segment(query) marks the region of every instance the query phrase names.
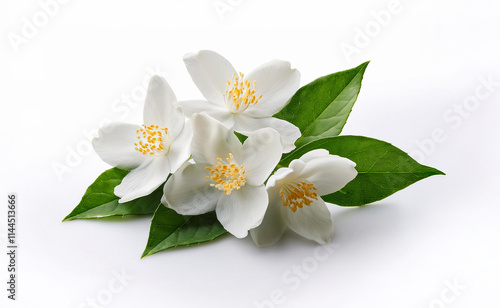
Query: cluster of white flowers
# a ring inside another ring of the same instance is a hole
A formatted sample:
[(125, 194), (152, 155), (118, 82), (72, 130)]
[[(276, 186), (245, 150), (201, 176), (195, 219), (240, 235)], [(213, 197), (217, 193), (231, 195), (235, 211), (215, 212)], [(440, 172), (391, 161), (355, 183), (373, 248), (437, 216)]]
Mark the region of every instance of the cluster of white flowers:
[[(162, 77), (154, 76), (150, 82), (144, 108), (143, 126), (114, 122), (101, 128), (98, 137), (92, 142), (97, 153), (107, 164), (130, 171), (113, 192), (125, 202), (150, 194), (165, 182), (162, 203), (182, 215), (199, 215), (215, 210), (218, 219), (225, 229), (238, 238), (246, 237), (249, 231), (255, 243), (260, 246), (272, 245), (279, 239), (287, 227), (307, 238), (322, 244), (330, 241), (333, 234), (333, 221), (327, 206), (320, 196), (332, 193), (339, 190), (356, 177), (355, 163), (348, 159), (333, 155), (322, 149), (313, 150), (271, 174), (278, 164), (283, 154), (293, 150), (295, 141), (301, 136), (300, 130), (289, 122), (271, 117), (286, 105), (299, 86), (300, 73), (291, 67), (289, 62), (274, 60), (259, 67), (246, 75), (235, 70), (225, 58), (212, 51), (202, 51), (184, 56), (185, 64), (194, 82), (206, 100), (178, 101), (172, 89)], [(242, 144), (234, 132), (248, 136)]]

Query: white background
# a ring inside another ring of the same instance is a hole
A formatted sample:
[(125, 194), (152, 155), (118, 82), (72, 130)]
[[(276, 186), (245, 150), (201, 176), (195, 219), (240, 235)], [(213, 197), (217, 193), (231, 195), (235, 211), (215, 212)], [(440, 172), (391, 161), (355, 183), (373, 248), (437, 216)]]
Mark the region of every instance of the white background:
[[(18, 302), (6, 301), (7, 259), (2, 247), (0, 258), (0, 307), (92, 307), (87, 300), (94, 298), (100, 307), (339, 307), (500, 307), (499, 187), (500, 151), (498, 132), (500, 85), (485, 88), (480, 79), (500, 81), (500, 7), (497, 1), (461, 1), (402, 0), (393, 7), (389, 0), (341, 1), (105, 1), (70, 1), (52, 8), (49, 18), (38, 1), (0, 1), (1, 187), (0, 234), (5, 247), (7, 193), (17, 192), (19, 200), (19, 271)], [(181, 99), (202, 98), (183, 66), (182, 54), (209, 48), (227, 57), (239, 71), (247, 72), (264, 62), (276, 58), (290, 61), (302, 73), (301, 86), (323, 75), (353, 67), (371, 59), (363, 81), (363, 87), (343, 133), (363, 135), (389, 141), (421, 161), (448, 174), (426, 179), (380, 202), (366, 207), (347, 209), (335, 207), (336, 232), (328, 254), (317, 245), (288, 233), (277, 246), (259, 250), (248, 237), (242, 241), (228, 236), (206, 245), (164, 252), (140, 260), (149, 231), (149, 217), (88, 221), (60, 222), (80, 200), (86, 188), (107, 166), (88, 147), (88, 139), (104, 121), (141, 123), (144, 88), (153, 70), (165, 77)], [(23, 30), (34, 18), (37, 25), (19, 42)], [(114, 275), (125, 271), (128, 280), (121, 284)], [(342, 51), (348, 44), (354, 51), (350, 56)], [(54, 167), (67, 166), (58, 175)], [(293, 271), (300, 267), (302, 276)]]

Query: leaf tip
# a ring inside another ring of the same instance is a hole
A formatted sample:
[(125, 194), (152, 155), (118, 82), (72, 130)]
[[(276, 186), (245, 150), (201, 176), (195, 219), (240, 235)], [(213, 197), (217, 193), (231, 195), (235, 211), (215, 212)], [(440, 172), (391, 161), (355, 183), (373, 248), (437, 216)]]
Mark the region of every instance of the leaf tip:
[(435, 169), (436, 173), (436, 175), (445, 175), (447, 174), (437, 169)]
[(63, 220), (61, 222), (69, 221), (73, 220), (71, 216), (70, 215), (72, 214), (67, 215), (64, 219), (63, 217)]
[(142, 261), (142, 259), (151, 255), (151, 250), (148, 251), (148, 247), (146, 247), (143, 252), (140, 258)]
[(369, 64), (370, 64), (371, 61), (369, 60), (370, 61), (366, 61), (360, 64), (357, 68), (358, 69), (364, 73), (364, 72)]
[(434, 175), (446, 175), (446, 173), (444, 173), (444, 172), (440, 170), (429, 166), (424, 166), (428, 168), (429, 168), (432, 173), (431, 176)]

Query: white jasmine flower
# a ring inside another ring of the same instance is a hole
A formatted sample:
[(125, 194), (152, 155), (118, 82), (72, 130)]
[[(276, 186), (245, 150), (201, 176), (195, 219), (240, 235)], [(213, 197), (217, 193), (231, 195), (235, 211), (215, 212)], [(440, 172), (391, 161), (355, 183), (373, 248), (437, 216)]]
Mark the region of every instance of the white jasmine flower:
[(267, 189), (269, 196), (269, 205), (261, 225), (250, 231), (253, 240), (259, 246), (269, 246), (278, 241), (287, 227), (304, 237), (322, 244), (329, 242), (333, 234), (333, 221), (330, 213), (320, 196), (330, 194), (339, 190), (356, 177), (355, 163), (348, 159), (334, 155), (330, 155), (328, 151), (323, 149), (318, 149), (306, 153), (299, 159), (293, 160), (287, 168), (280, 168), (269, 179), (267, 183)]
[(169, 174), (177, 170), (190, 156), (190, 144), (192, 137), (192, 130), (181, 111), (174, 108), (174, 104), (177, 100), (171, 88), (165, 80), (158, 76), (153, 76), (150, 82), (145, 102), (143, 117), (144, 122), (143, 126), (123, 123), (113, 123), (103, 126), (99, 131), (99, 136), (93, 140), (93, 146), (98, 155), (107, 163), (120, 169), (131, 170), (124, 178), (121, 183), (115, 187), (114, 193), (120, 198), (119, 202), (125, 202), (148, 195), (165, 182)]
[(271, 117), (284, 107), (298, 88), (300, 79), (300, 74), (296, 69), (292, 69), (289, 62), (274, 60), (264, 64), (246, 75), (236, 71), (226, 59), (213, 51), (204, 50), (197, 53), (188, 54), (184, 56), (184, 61), (193, 80), (203, 95), (209, 101), (185, 101), (180, 104), (186, 116), (205, 111), (209, 115), (223, 123), (227, 127), (246, 135), (260, 128), (270, 127), (278, 131), (284, 148), (284, 152), (288, 152), (295, 148), (294, 143), (301, 135), (300, 130), (294, 125), (286, 121)]
[(254, 228), (261, 223), (268, 204), (268, 196), (264, 183), (281, 158), (282, 148), (278, 132), (270, 128), (263, 128), (250, 133), (242, 145), (238, 139), (231, 130), (205, 113), (193, 115), (191, 120), (194, 135), (191, 147), (192, 151), (192, 157), (195, 163), (187, 162), (168, 180), (164, 188), (163, 204), (173, 209), (181, 215), (199, 215), (215, 210), (218, 219), (227, 231), (239, 238), (245, 237), (249, 229)]

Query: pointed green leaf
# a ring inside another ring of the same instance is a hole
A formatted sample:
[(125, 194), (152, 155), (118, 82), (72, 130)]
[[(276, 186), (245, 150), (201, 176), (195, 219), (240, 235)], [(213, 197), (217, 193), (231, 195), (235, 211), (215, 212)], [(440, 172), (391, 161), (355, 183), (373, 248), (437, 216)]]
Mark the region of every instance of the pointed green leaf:
[(153, 213), (160, 202), (162, 195), (163, 184), (151, 194), (125, 203), (118, 203), (119, 198), (114, 193), (114, 188), (122, 182), (123, 178), (130, 172), (116, 168), (112, 168), (101, 174), (87, 189), (79, 204), (76, 207), (69, 215), (65, 217), (63, 221), (82, 219), (93, 219), (114, 216), (149, 214)]
[(339, 136), (337, 137), (325, 138), (311, 142), (285, 155), (280, 163), (281, 166), (288, 166), (291, 161), (314, 149), (325, 148), (332, 154), (348, 158), (356, 163), (357, 177), (338, 192), (321, 197), (326, 201), (342, 206), (360, 206), (383, 199), (404, 188), (418, 181), (433, 175), (444, 175), (444, 173), (431, 167), (421, 165), (400, 149), (386, 142), (371, 138), (358, 136)]
[(175, 212), (175, 211), (160, 204), (154, 214), (151, 224), (148, 242), (144, 251), (142, 257), (148, 256), (164, 250), (179, 246), (186, 246), (214, 240), (216, 238), (227, 233), (218, 220), (217, 220), (215, 212), (210, 212), (202, 215), (194, 216), (183, 216)]
[(243, 144), (248, 137), (242, 134), (235, 131), (234, 132), (234, 133), (242, 144)]
[(287, 121), (297, 126), (302, 133), (302, 137), (297, 140), (295, 144), (298, 147), (317, 139), (339, 135), (343, 128), (360, 91), (363, 75), (369, 62), (365, 62), (357, 67), (352, 69), (336, 73), (321, 77), (306, 85), (299, 89), (284, 108), (274, 116)]

